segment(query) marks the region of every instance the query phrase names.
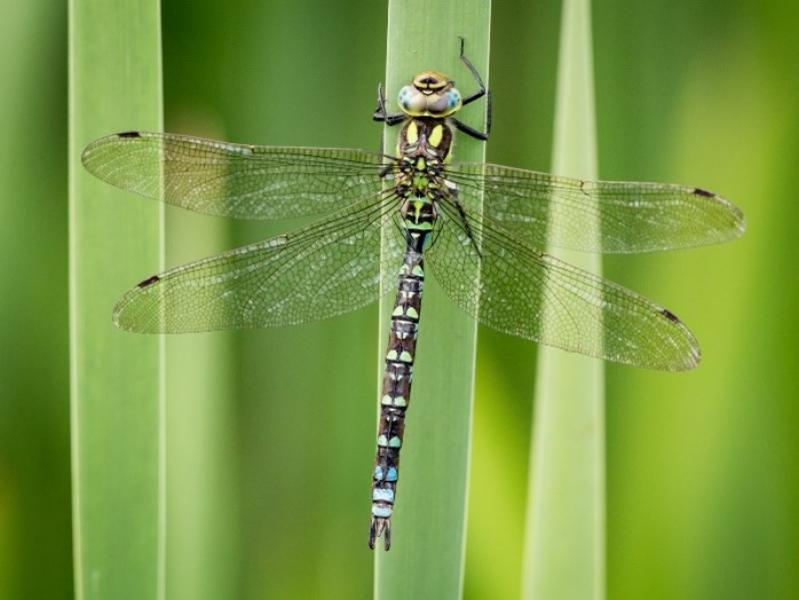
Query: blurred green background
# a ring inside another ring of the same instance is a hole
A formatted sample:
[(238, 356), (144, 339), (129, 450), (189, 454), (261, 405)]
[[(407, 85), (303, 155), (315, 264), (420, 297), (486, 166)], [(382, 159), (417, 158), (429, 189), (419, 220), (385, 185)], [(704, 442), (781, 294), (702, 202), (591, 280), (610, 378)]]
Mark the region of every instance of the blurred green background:
[[(688, 322), (703, 344), (704, 363), (690, 374), (663, 374), (609, 365), (607, 391), (607, 530), (609, 599), (799, 598), (799, 454), (796, 347), (798, 324), (796, 164), (799, 159), (799, 5), (788, 0), (755, 2), (597, 0), (593, 8), (600, 171), (602, 178), (682, 182), (712, 189), (740, 204), (750, 225), (744, 238), (727, 246), (605, 260), (606, 275), (665, 304)], [(169, 356), (178, 361), (183, 347), (201, 349), (202, 370), (214, 366), (214, 388), (204, 396), (212, 422), (193, 421), (193, 397), (173, 378), (169, 411), (169, 598), (369, 598), (372, 586), (372, 554), (366, 548), (368, 480), (374, 449), (377, 306), (328, 322), (274, 331), (206, 335), (170, 341)], [(4, 2), (0, 31), (0, 274), (0, 599), (67, 598), (72, 596), (68, 399), (66, 6), (56, 1)], [(166, 129), (256, 143), (377, 148), (380, 131), (370, 120), (376, 84), (384, 75), (386, 6), (377, 2), (163, 0)], [(535, 358), (535, 345), (480, 329), (465, 591), (468, 599), (518, 597)], [(550, 157), (560, 2), (511, 0), (493, 6), (491, 73), (495, 121), (488, 152), (490, 161), (547, 171)], [(238, 224), (169, 210), (168, 265), (278, 232), (282, 225)], [(324, 450), (297, 441), (325, 435)]]

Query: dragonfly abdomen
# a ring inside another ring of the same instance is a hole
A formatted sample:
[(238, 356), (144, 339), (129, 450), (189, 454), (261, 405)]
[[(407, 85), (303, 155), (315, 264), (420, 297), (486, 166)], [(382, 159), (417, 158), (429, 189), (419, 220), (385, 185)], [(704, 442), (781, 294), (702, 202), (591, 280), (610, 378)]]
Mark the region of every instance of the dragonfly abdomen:
[(399, 471), (400, 453), (404, 434), (405, 414), (409, 405), (413, 364), (415, 357), (424, 281), (424, 250), (428, 244), (436, 218), (434, 203), (427, 185), (427, 166), (424, 160), (419, 162), (416, 157), (403, 157), (412, 161), (412, 168), (400, 175), (398, 187), (405, 199), (400, 210), (405, 235), (406, 249), (398, 280), (398, 289), (392, 313), (381, 398), (376, 458), (372, 489), (372, 519), (368, 544), (374, 549), (376, 539), (383, 535), (386, 551), (390, 548), (390, 520), (393, 512)]
[[(368, 545), (373, 548), (378, 537), (383, 536), (386, 550), (390, 548), (390, 521), (395, 500), (406, 411), (409, 406), (413, 364), (415, 355), (424, 278), (422, 253), (415, 250), (409, 243), (399, 277), (397, 294), (392, 313), (382, 390), (376, 456), (372, 490), (372, 520)], [(418, 231), (419, 237), (427, 237), (428, 231)]]

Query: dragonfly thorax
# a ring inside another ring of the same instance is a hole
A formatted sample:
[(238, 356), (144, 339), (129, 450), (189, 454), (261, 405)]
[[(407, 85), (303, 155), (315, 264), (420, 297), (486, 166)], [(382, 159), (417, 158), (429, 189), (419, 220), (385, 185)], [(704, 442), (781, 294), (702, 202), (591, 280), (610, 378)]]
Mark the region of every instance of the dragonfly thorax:
[(462, 107), (462, 98), (453, 81), (443, 74), (435, 71), (426, 71), (419, 74), (414, 78), (412, 83), (401, 88), (398, 97), (398, 101), (401, 111), (411, 117), (424, 117), (443, 118), (453, 115)]
[(441, 192), (445, 169), (444, 165), (452, 146), (453, 133), (446, 121), (429, 118), (414, 118), (408, 120), (403, 127), (398, 138), (398, 157), (394, 167), (396, 182), (395, 189), (398, 196), (408, 199), (414, 198), (418, 199), (425, 198), (431, 202), (437, 200)]
[(398, 137), (398, 156), (404, 159), (412, 159), (414, 164), (418, 163), (418, 158), (423, 158), (426, 162), (420, 164), (429, 165), (439, 165), (448, 159), (452, 148), (453, 134), (451, 127), (445, 120), (434, 118), (410, 118), (404, 124)]

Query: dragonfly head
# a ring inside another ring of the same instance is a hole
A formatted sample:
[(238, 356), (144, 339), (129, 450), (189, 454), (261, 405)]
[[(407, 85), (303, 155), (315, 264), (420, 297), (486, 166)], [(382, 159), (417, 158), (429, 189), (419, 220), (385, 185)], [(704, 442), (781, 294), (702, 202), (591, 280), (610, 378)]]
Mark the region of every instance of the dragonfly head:
[(406, 114), (413, 117), (425, 117), (442, 118), (450, 116), (459, 110), (462, 105), (462, 98), (453, 81), (443, 74), (435, 71), (425, 71), (415, 76), (412, 83), (401, 88), (398, 97), (399, 108)]

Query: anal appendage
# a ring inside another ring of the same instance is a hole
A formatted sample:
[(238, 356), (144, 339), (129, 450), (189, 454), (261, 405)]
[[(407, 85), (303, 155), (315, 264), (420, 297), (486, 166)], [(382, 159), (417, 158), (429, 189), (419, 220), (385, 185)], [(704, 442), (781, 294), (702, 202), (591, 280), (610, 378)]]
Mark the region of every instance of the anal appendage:
[(369, 548), (374, 549), (378, 539), (382, 536), (384, 540), (384, 550), (389, 551), (391, 544), (391, 524), (390, 517), (381, 517), (373, 516), (371, 523), (369, 537)]

